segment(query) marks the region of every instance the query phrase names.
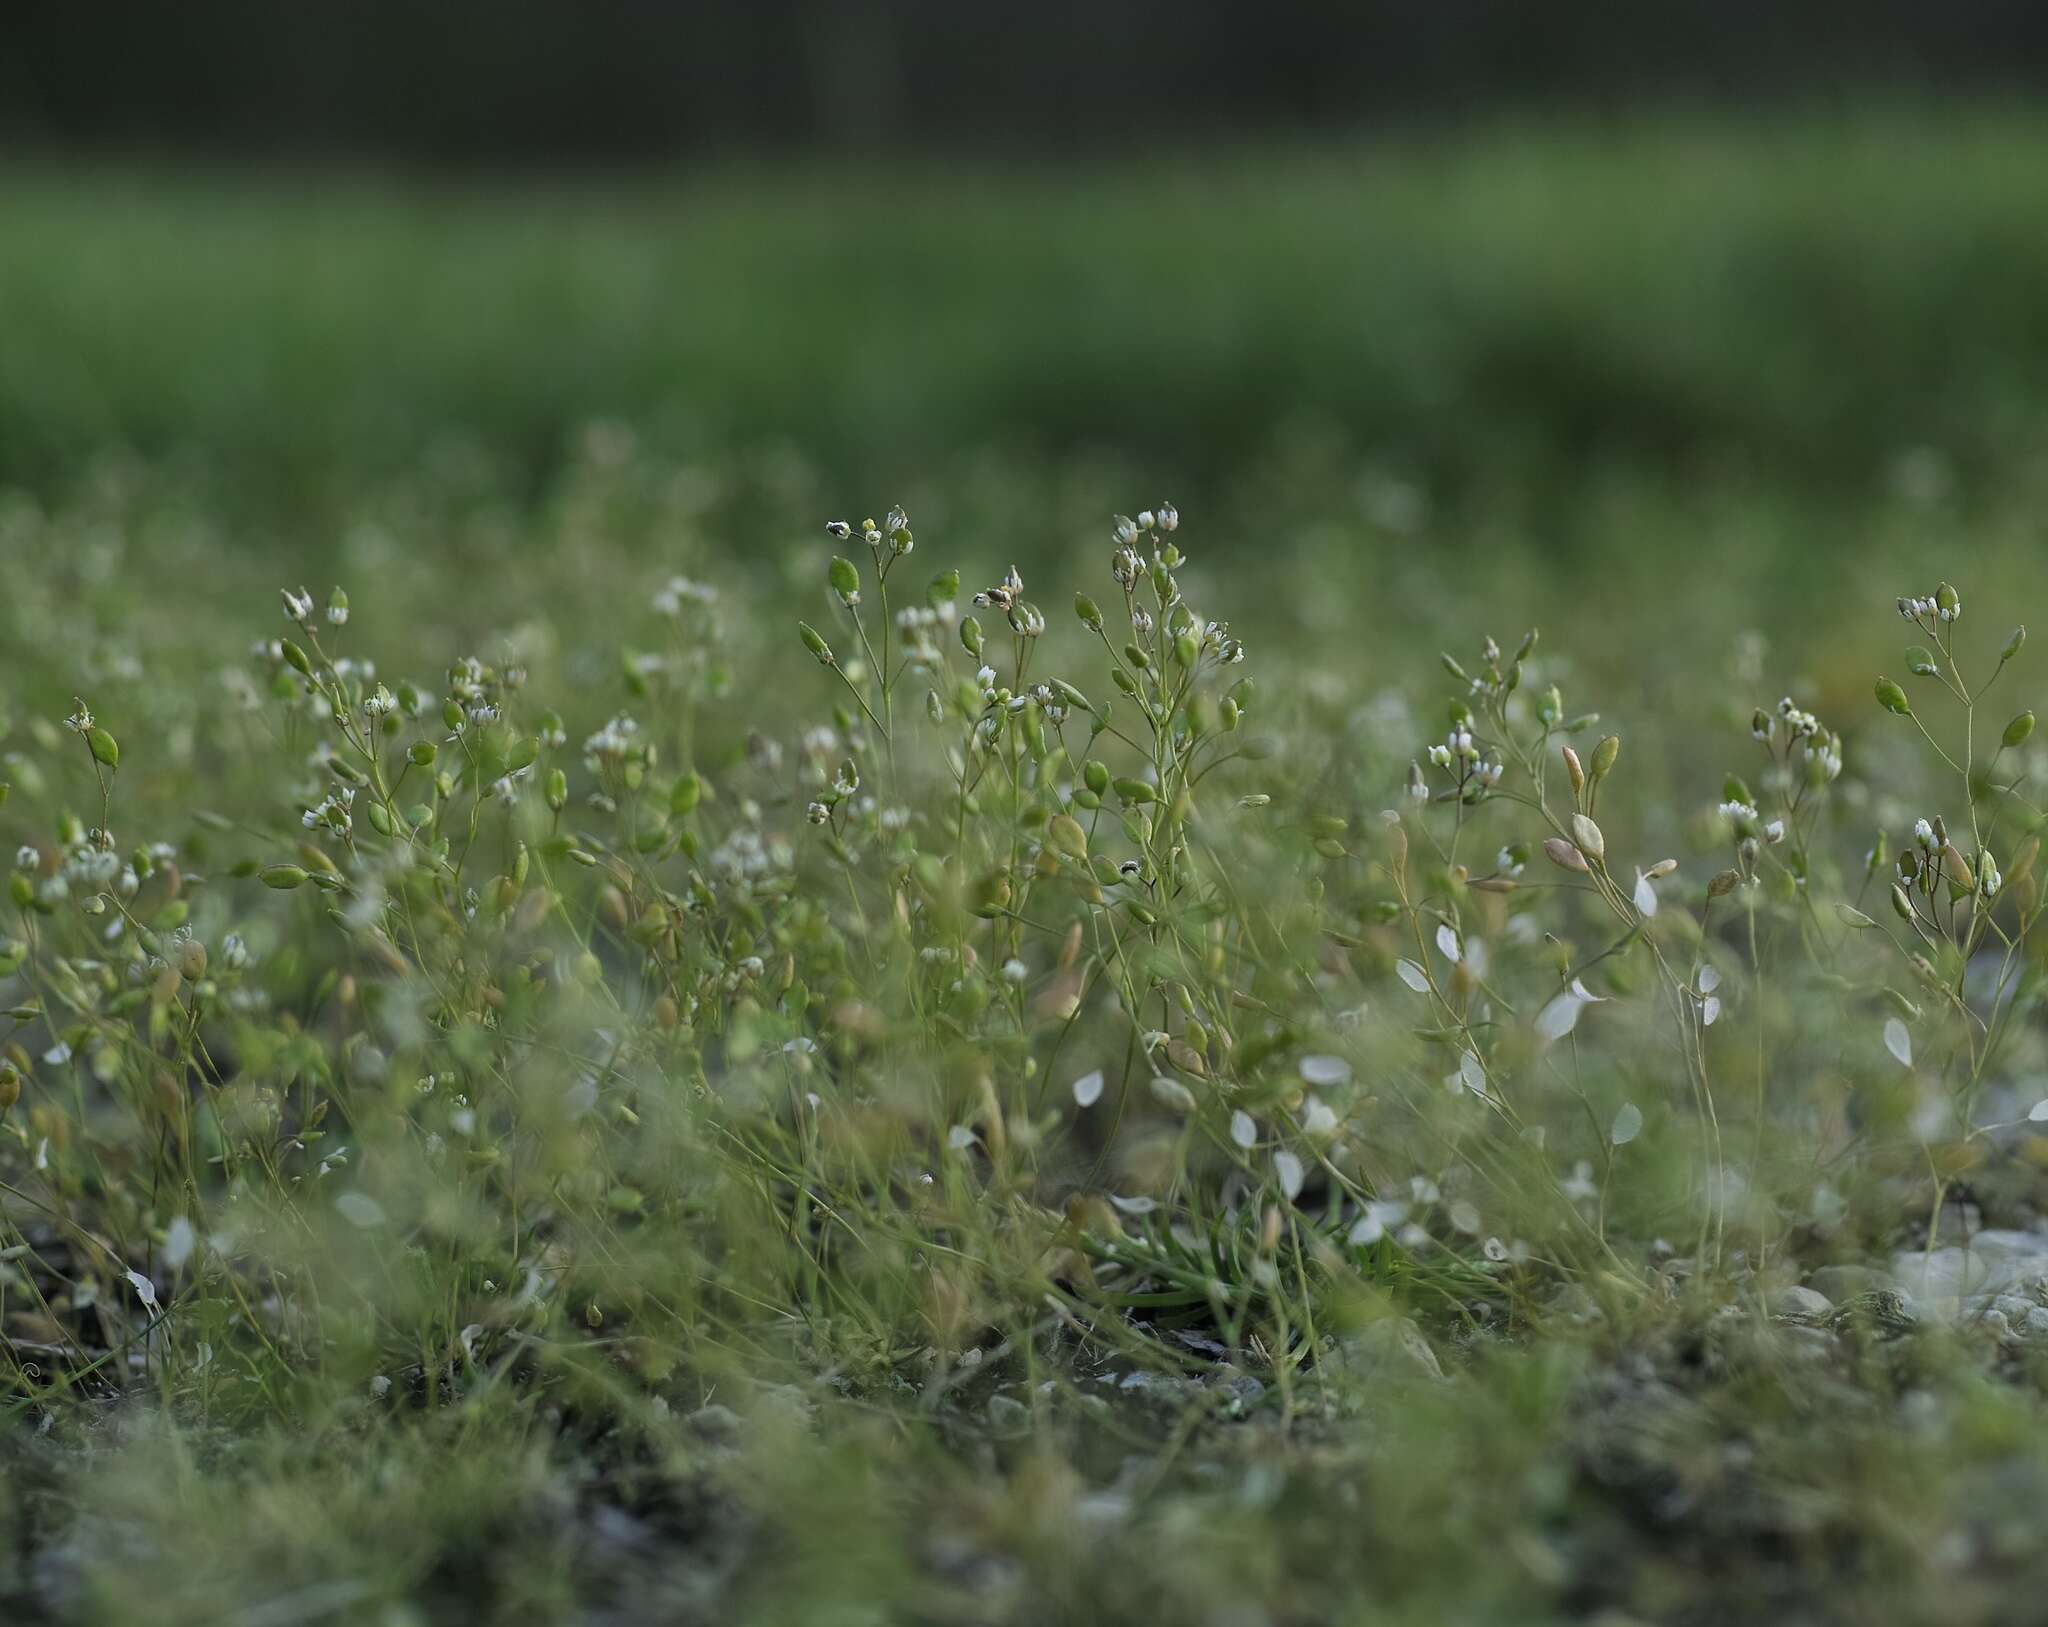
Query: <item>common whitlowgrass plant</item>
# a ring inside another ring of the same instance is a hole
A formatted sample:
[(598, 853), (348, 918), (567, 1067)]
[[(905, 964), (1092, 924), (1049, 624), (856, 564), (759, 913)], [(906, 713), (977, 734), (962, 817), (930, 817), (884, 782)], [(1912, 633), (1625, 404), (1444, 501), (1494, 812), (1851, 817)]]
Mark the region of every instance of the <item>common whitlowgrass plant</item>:
[(30, 1307), (43, 1353), (10, 1357), (17, 1405), (143, 1380), (220, 1411), (293, 1407), (298, 1375), (317, 1371), (384, 1405), (515, 1382), (641, 1416), (680, 1381), (822, 1370), (852, 1387), (913, 1382), (938, 1398), (996, 1354), (1057, 1376), (1085, 1352), (1171, 1368), (1221, 1355), (1270, 1375), (1291, 1408), (1387, 1307), (1502, 1330), (1542, 1307), (1646, 1292), (1653, 1259), (1741, 1293), (1837, 1238), (1883, 1241), (1988, 1159), (2031, 1104), (2013, 1097), (2041, 1042), (2037, 810), (2019, 766), (2033, 715), (1994, 731), (1982, 709), (2024, 641), (1989, 658), (1959, 638), (1961, 604), (1949, 586), (1902, 602), (1915, 693), (1880, 679), (1863, 721), (1864, 748), (1904, 762), (1868, 725), (1891, 723), (1949, 777), (1853, 862), (1854, 820), (1896, 802), (1854, 774), (1845, 737), (1790, 696), (1753, 712), (1751, 764), (1700, 810), (1683, 860), (1647, 846), (1626, 754), (1593, 712), (1574, 712), (1531, 634), (1442, 664), (1454, 688), (1404, 775), (1369, 748), (1302, 729), (1299, 699), (1260, 690), (1243, 643), (1183, 582), (1193, 579), (1172, 505), (1117, 520), (1095, 592), (1050, 618), (1014, 568), (968, 595), (952, 569), (921, 580), (902, 511), (827, 528), (836, 545), (817, 611), (796, 625), (813, 665), (761, 677), (815, 682), (817, 714), (795, 733), (734, 726), (748, 684), (724, 655), (718, 594), (681, 576), (653, 593), (609, 695), (536, 703), (518, 661), (459, 658), (430, 678), (387, 679), (345, 652), (349, 605), (286, 590), (282, 633), (237, 677), (273, 772), (270, 802), (115, 834), (125, 824), (119, 723), (79, 702), (35, 786), (46, 823), (10, 832), (12, 919), (0, 950), (11, 1032), (0, 1068), (13, 1301)]

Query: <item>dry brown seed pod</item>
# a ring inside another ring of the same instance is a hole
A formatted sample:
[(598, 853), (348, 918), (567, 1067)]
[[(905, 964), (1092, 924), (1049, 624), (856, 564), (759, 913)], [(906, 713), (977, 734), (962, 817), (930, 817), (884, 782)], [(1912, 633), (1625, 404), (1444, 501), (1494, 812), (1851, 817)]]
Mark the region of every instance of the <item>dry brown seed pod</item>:
[(1561, 838), (1551, 837), (1544, 840), (1543, 847), (1547, 857), (1560, 868), (1580, 873), (1589, 873), (1590, 867), (1579, 848)]

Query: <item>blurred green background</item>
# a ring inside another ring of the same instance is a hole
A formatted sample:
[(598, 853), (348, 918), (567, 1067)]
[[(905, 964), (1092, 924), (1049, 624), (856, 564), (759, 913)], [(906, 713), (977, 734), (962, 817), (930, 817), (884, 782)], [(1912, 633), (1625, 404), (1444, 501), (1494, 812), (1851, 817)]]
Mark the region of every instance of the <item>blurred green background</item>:
[(1541, 623), (1595, 680), (1681, 722), (1727, 721), (1791, 688), (1853, 729), (1888, 647), (1890, 600), (1952, 575), (1978, 611), (2024, 620), (2048, 494), (2048, 124), (2030, 91), (2048, 27), (1994, 4), (1941, 23), (1909, 8), (1679, 8), (1620, 24), (1567, 5), (1544, 25), (1480, 4), (1468, 30), (1380, 5), (1334, 20), (1302, 7), (1148, 6), (985, 22), (919, 5), (710, 7), (690, 19), (621, 4), (436, 12), (437, 27), (383, 5), (238, 21), (217, 5), (132, 25), (159, 74), (102, 73), (75, 18), (39, 17), (8, 66), (0, 128), (0, 543), (19, 662), (0, 701), (31, 708), (218, 659), (267, 624), (277, 582), (348, 583), (368, 653), (434, 661), (544, 621), (566, 668), (593, 671), (621, 613), (677, 569), (726, 583), (768, 653), (816, 596), (824, 519), (907, 504), (933, 561), (976, 577), (1017, 561), (1050, 607), (1100, 571), (1109, 514), (1171, 497), (1182, 509), (1202, 600), (1335, 692), (1364, 698), (1434, 652)]

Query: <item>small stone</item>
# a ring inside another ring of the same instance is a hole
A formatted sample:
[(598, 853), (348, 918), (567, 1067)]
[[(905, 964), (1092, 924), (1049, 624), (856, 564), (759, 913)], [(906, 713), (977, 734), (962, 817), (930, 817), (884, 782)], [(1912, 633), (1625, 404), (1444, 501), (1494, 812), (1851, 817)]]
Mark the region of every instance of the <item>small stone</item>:
[(1809, 1275), (1809, 1285), (1813, 1290), (1836, 1303), (1862, 1293), (1884, 1290), (1895, 1286), (1889, 1274), (1864, 1265), (1844, 1264), (1820, 1267)]
[(1412, 1321), (1399, 1317), (1387, 1317), (1370, 1324), (1340, 1345), (1338, 1353), (1341, 1364), (1354, 1371), (1365, 1372), (1378, 1368), (1394, 1367), (1440, 1379), (1444, 1376), (1437, 1356), (1426, 1338)]
[(2021, 1326), (2026, 1337), (2038, 1340), (2048, 1339), (2048, 1306), (2035, 1305), (2028, 1308)]
[(730, 1407), (717, 1403), (711, 1403), (697, 1409), (689, 1415), (687, 1421), (692, 1430), (705, 1440), (720, 1444), (729, 1444), (738, 1440), (742, 1427), (740, 1417)]
[(1773, 1316), (1789, 1322), (1805, 1324), (1817, 1324), (1827, 1319), (1835, 1308), (1829, 1297), (1810, 1287), (1790, 1286), (1775, 1291), (1768, 1297), (1768, 1308)]
[(1840, 1348), (1840, 1338), (1828, 1328), (1796, 1322), (1784, 1324), (1782, 1331), (1786, 1345), (1794, 1352), (1809, 1359), (1820, 1359), (1830, 1356)]

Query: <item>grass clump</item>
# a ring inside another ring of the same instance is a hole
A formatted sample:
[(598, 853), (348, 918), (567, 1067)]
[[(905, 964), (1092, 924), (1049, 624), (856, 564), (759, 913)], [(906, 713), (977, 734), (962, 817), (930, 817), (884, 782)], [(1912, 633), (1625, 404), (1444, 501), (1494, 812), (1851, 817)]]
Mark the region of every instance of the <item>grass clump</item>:
[[(1885, 1595), (1935, 1603), (1965, 1555), (2008, 1554), (1977, 1502), (2038, 1435), (2048, 1257), (2036, 1220), (2041, 898), (2031, 712), (1987, 722), (2025, 636), (1972, 647), (1954, 587), (1899, 601), (1918, 638), (1866, 717), (1826, 724), (1792, 697), (1756, 707), (1719, 801), (1674, 818), (1537, 634), (1441, 659), (1437, 720), (1384, 745), (1312, 684), (1304, 652), (1251, 650), (1196, 573), (1179, 512), (1169, 504), (1112, 523), (1107, 572), (1050, 617), (1018, 571), (926, 574), (908, 515), (833, 524), (822, 582), (758, 615), (707, 581), (668, 575), (614, 606), (603, 665), (563, 663), (537, 628), (427, 672), (378, 669), (345, 593), (283, 592), (284, 627), (142, 733), (85, 698), (12, 751), (0, 1195), (5, 1374), (26, 1566), (0, 1586), (40, 1609), (116, 1613), (147, 1596), (166, 1619), (416, 1619), (460, 1601), (505, 1621), (636, 1615), (1019, 1621), (1256, 1606), (1278, 1620), (1478, 1614), (1675, 1613), (1672, 1566), (1705, 1560), (1821, 1616)], [(178, 730), (231, 801), (179, 805), (127, 787)], [(1880, 1519), (1887, 1485), (1937, 1484), (1932, 1538)], [(1463, 1572), (1472, 1550), (1503, 1544), (1513, 1563), (1497, 1596)], [(1197, 1548), (1184, 1573), (1138, 1555)]]

